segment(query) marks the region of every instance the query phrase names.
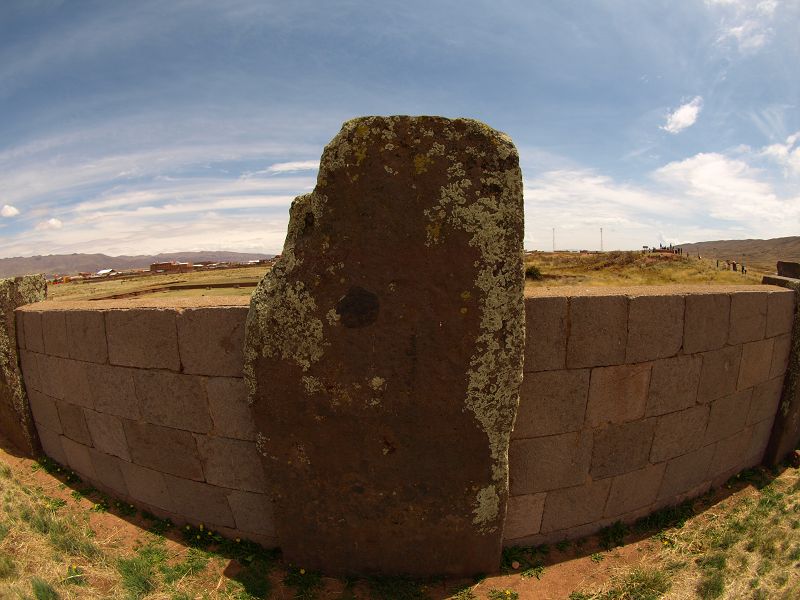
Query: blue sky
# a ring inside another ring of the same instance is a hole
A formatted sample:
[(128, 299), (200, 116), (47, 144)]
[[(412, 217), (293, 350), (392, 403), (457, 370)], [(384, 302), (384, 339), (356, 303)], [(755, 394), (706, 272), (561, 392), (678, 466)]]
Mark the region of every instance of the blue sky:
[(79, 252), (127, 254), (209, 249), (278, 253), (282, 247), (291, 199), (313, 188), (320, 152), (346, 119), (365, 114), (436, 114), (477, 118), (511, 135), (520, 151), (526, 198), (526, 248), (551, 249), (553, 227), (558, 248), (599, 248), (599, 228), (603, 226), (605, 248), (633, 249), (648, 244), (800, 234), (800, 0), (511, 1), (322, 1), (220, 0), (171, 1), (3, 0), (0, 4), (0, 257)]

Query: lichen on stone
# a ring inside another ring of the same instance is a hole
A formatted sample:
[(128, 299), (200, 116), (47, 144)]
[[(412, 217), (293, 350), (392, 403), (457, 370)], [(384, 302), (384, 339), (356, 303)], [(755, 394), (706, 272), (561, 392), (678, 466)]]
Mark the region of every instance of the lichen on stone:
[(481, 530), (488, 532), (496, 531), (497, 527), (496, 521), (499, 515), (500, 509), (500, 499), (496, 490), (495, 485), (490, 485), (481, 489), (477, 494), (473, 511), (474, 516), (473, 520), (473, 524), (477, 525)]

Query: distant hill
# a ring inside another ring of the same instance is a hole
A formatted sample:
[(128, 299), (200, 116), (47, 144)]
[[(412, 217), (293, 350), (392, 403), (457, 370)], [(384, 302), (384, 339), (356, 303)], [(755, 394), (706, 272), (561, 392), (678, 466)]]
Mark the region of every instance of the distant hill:
[(79, 272), (96, 272), (102, 269), (111, 268), (119, 270), (138, 268), (148, 268), (152, 262), (183, 261), (193, 262), (206, 261), (221, 261), (242, 262), (271, 257), (271, 254), (262, 254), (216, 251), (165, 253), (155, 255), (117, 256), (112, 257), (102, 254), (75, 254), (4, 258), (0, 259), (0, 277), (6, 277), (37, 273), (48, 275), (59, 275), (75, 274)]
[(777, 260), (800, 262), (800, 236), (793, 236), (763, 240), (759, 239), (710, 241), (681, 245), (685, 253), (692, 255), (699, 254), (706, 258), (713, 258), (723, 260), (733, 260), (744, 263), (758, 270), (768, 272), (775, 272)]

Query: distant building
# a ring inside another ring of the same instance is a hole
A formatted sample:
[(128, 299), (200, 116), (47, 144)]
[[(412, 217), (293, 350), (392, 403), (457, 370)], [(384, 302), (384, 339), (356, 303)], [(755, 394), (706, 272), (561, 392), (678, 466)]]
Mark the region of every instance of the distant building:
[(150, 266), (150, 273), (186, 273), (193, 270), (193, 266), (191, 262), (185, 262), (169, 261), (171, 262), (152, 263)]

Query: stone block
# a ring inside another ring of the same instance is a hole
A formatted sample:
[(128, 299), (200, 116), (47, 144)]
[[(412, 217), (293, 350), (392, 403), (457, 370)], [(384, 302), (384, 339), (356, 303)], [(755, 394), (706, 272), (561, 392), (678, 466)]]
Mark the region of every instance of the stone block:
[(104, 313), (98, 310), (83, 310), (79, 311), (65, 311), (66, 330), (69, 341), (69, 357), (78, 360), (103, 364), (108, 358)]
[(173, 501), (166, 484), (165, 477), (162, 473), (125, 461), (120, 461), (119, 466), (122, 472), (125, 484), (131, 497), (135, 500), (175, 513), (182, 508)]
[(767, 419), (751, 426), (750, 440), (745, 467), (746, 468), (761, 464), (768, 443), (772, 432), (773, 419)]
[(795, 314), (795, 291), (787, 289), (786, 290), (774, 291), (768, 294), (767, 299), (767, 308), (766, 337), (771, 337), (783, 334), (791, 333)]
[(685, 299), (686, 307), (685, 316), (683, 349), (686, 354), (715, 350), (721, 348), (727, 343), (730, 319), (730, 294), (719, 294), (688, 294)]
[(88, 446), (76, 442), (67, 437), (61, 436), (61, 444), (63, 448), (66, 459), (66, 464), (82, 477), (92, 480), (96, 480), (97, 476), (89, 453), (90, 449)]
[(700, 447), (703, 443), (710, 412), (708, 405), (702, 405), (658, 417), (652, 449), (650, 456), (650, 462), (655, 463), (667, 460), (690, 452)]
[(242, 377), (245, 324), (248, 310), (248, 306), (231, 306), (225, 307), (186, 309), (179, 312), (176, 319), (181, 362), (185, 373), (215, 376)]
[(129, 492), (121, 468), (122, 461), (115, 456), (111, 456), (95, 449), (89, 449), (89, 454), (97, 480), (97, 482), (109, 488), (115, 493), (123, 497), (129, 496)]
[(63, 400), (65, 392), (64, 379), (64, 374), (66, 360), (58, 357), (54, 357), (46, 355), (38, 355), (37, 359), (40, 382), (40, 390), (50, 397)]
[(14, 314), (16, 333), (18, 351), (26, 350), (26, 345), (24, 329), (24, 321), (23, 312), (15, 309)]
[(67, 358), (69, 355), (69, 345), (67, 336), (65, 316), (63, 311), (51, 310), (41, 312), (41, 319), (42, 335), (44, 343), (44, 352), (49, 355)]
[(122, 421), (119, 417), (86, 409), (84, 413), (86, 422), (94, 447), (100, 452), (118, 457), (127, 461), (131, 461)]
[(787, 369), (791, 345), (791, 333), (774, 337), (773, 353), (770, 371), (770, 377), (784, 376)]
[(776, 414), (782, 393), (784, 377), (778, 376), (754, 387), (747, 422), (748, 425), (760, 422), (766, 420), (773, 420)]
[(212, 427), (204, 382), (201, 377), (160, 371), (136, 370), (134, 374), (134, 384), (139, 402), (142, 418), (151, 423), (202, 433), (209, 432)]
[(620, 475), (613, 478), (610, 492), (604, 513), (604, 517), (614, 517), (649, 506), (655, 501), (662, 482), (667, 463), (656, 465), (649, 465), (641, 469)]
[(55, 400), (31, 388), (28, 392), (29, 403), (35, 422), (37, 426), (43, 426), (54, 432), (59, 434), (63, 432)]
[(25, 336), (25, 348), (33, 352), (41, 353), (45, 353), (44, 339), (42, 333), (42, 313), (37, 311), (22, 311)]
[(237, 489), (255, 492), (267, 492), (264, 470), (254, 442), (207, 436), (197, 436), (196, 441), (206, 481), (211, 484), (233, 489)]
[(708, 424), (704, 438), (704, 444), (709, 444), (730, 436), (746, 427), (752, 396), (752, 390), (748, 389), (730, 395), (717, 400), (712, 403)]
[(586, 422), (591, 428), (608, 423), (621, 423), (641, 419), (644, 415), (648, 397), (648, 390), (650, 386), (651, 364), (630, 364), (592, 369), (586, 413)]
[(737, 385), (737, 389), (741, 390), (755, 386), (768, 380), (769, 379), (773, 355), (774, 339), (769, 337), (768, 339), (743, 344), (739, 376)]
[(612, 482), (611, 478), (599, 481), (594, 481), (580, 486), (552, 491), (547, 494), (541, 528), (542, 533), (557, 531), (596, 521), (602, 518)]
[(42, 385), (39, 367), (39, 359), (40, 355), (26, 350), (20, 351), (20, 365), (26, 390), (30, 393), (31, 389), (41, 391)]
[(698, 402), (705, 403), (730, 394), (736, 391), (736, 387), (738, 382), (742, 351), (742, 346), (731, 346), (718, 350), (702, 353), (702, 366), (697, 398)]
[(180, 362), (174, 310), (138, 309), (113, 310), (106, 313), (106, 330), (108, 345), (109, 362), (114, 365), (144, 368), (161, 368), (176, 371), (180, 371)]
[(228, 501), (237, 529), (246, 532), (250, 532), (261, 535), (270, 536), (276, 536), (273, 504), (267, 495), (237, 490), (228, 493)]
[(91, 392), (91, 388), (92, 384), (88, 377), (87, 366), (90, 364), (74, 360), (62, 360), (60, 363), (60, 378), (58, 385), (62, 388), (63, 399), (67, 402), (79, 406), (90, 408), (94, 408), (93, 398)]
[(656, 416), (689, 408), (695, 405), (697, 397), (702, 365), (702, 359), (700, 355), (686, 355), (653, 362), (648, 399), (645, 416)]
[(141, 414), (133, 381), (134, 369), (106, 365), (86, 364), (87, 377), (90, 382), (90, 392), (94, 406), (98, 412), (111, 414), (133, 420), (140, 420)]
[(571, 297), (569, 303), (569, 315), (570, 323), (567, 347), (567, 368), (575, 368), (616, 365), (625, 362), (627, 335), (627, 311), (628, 299), (623, 296), (602, 296), (598, 297)]
[(731, 345), (760, 340), (765, 336), (767, 316), (767, 292), (735, 292), (731, 294), (730, 328), (728, 341)]
[(735, 434), (716, 443), (708, 475), (712, 480), (712, 485), (720, 485), (731, 476), (743, 468), (750, 448), (752, 429), (748, 428), (736, 432)]
[(63, 430), (63, 435), (81, 444), (88, 446), (92, 446), (92, 441), (86, 423), (83, 412), (83, 408), (61, 401), (56, 401), (60, 420)]
[(560, 435), (512, 441), (509, 453), (511, 488), (512, 495), (522, 495), (582, 484), (586, 481), (591, 457), (591, 433), (574, 432)]
[(61, 442), (61, 435), (57, 432), (53, 431), (46, 427), (38, 424), (37, 430), (42, 448), (44, 454), (60, 464), (67, 465), (67, 458)]
[(166, 485), (175, 505), (184, 516), (202, 523), (228, 527), (234, 527), (235, 523), (227, 499), (227, 490), (205, 483), (185, 479), (164, 474)]
[(663, 296), (642, 296), (630, 298), (629, 303), (626, 363), (634, 363), (674, 356), (682, 348), (684, 327), (684, 296), (665, 295)]
[(213, 424), (213, 431), (217, 436), (246, 440), (255, 440), (255, 426), (247, 399), (247, 390), (243, 379), (222, 377), (214, 377), (206, 380), (206, 388), (211, 416)]
[(712, 444), (670, 460), (667, 465), (661, 487), (658, 496), (659, 506), (680, 502), (680, 495), (705, 483), (708, 479), (709, 468), (716, 445)]
[(576, 369), (525, 373), (520, 392), (520, 405), (512, 434), (512, 439), (534, 437), (559, 434), (581, 429), (583, 425), (589, 387), (590, 371), (586, 369)]
[(520, 496), (512, 496), (508, 498), (507, 513), (503, 536), (503, 540), (512, 540), (536, 534), (540, 531), (546, 493), (540, 493)]
[(131, 458), (135, 463), (158, 471), (196, 480), (203, 481), (202, 469), (193, 435), (188, 432), (155, 425), (124, 420), (123, 424)]
[(627, 423), (611, 425), (594, 430), (594, 440), (590, 473), (593, 479), (608, 477), (639, 469), (647, 464), (652, 445), (654, 431), (656, 423), (656, 419), (646, 419)]
[(567, 323), (568, 301), (566, 297), (536, 297), (525, 299), (526, 319), (526, 331), (537, 333), (526, 337), (525, 357), (524, 368), (525, 372), (538, 371), (559, 370), (565, 368), (567, 337)]

